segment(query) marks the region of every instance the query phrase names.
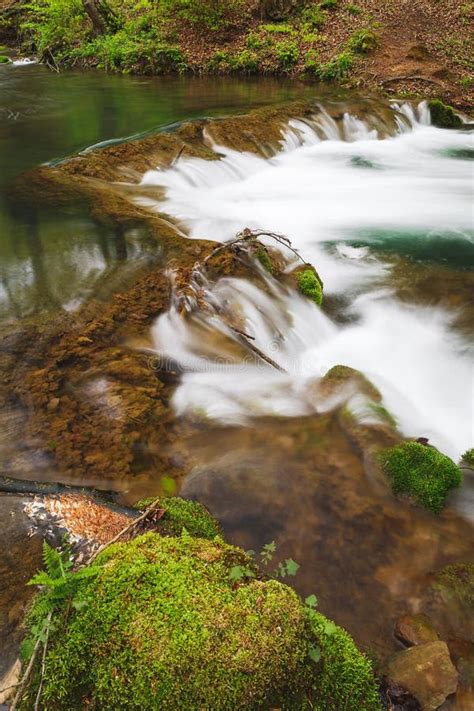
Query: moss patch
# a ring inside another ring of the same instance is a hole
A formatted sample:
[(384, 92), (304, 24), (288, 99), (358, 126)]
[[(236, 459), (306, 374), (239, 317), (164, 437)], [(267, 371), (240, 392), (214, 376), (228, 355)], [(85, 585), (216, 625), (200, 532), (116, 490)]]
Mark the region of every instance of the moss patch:
[[(321, 711), (377, 711), (380, 707), (370, 662), (357, 649), (349, 635), (323, 615), (303, 605), (294, 591), (275, 580), (247, 579), (235, 585), (228, 576), (234, 565), (253, 565), (244, 552), (217, 539), (210, 541), (185, 535), (177, 538), (148, 533), (129, 542), (111, 545), (93, 564), (98, 573), (79, 582), (80, 609), (67, 610), (54, 626), (46, 662), (42, 698), (45, 708), (71, 711), (84, 708), (158, 709), (215, 710), (278, 708), (289, 710), (312, 708)], [(38, 674), (22, 704), (24, 709), (37, 692)]]
[(277, 702), (300, 675), (307, 652), (304, 639), (305, 617), (298, 597), (291, 589), (275, 581), (253, 580), (236, 588), (229, 581), (229, 568), (246, 557), (241, 550), (225, 544), (186, 537), (164, 538), (152, 533), (135, 539), (132, 543), (112, 545), (96, 562), (99, 572), (93, 581), (83, 584), (82, 595), (87, 604), (83, 610), (73, 614), (66, 629), (59, 628), (47, 657), (43, 700), (49, 709), (83, 709), (85, 702), (95, 708), (148, 709), (253, 709)]
[(453, 461), (434, 448), (414, 442), (405, 442), (382, 452), (381, 461), (384, 470), (390, 479), (394, 493), (409, 495), (416, 501), (435, 513), (439, 513), (442, 509), (447, 495), (451, 489), (460, 485), (462, 480), (462, 475), (460, 470)]
[[(159, 520), (158, 525), (159, 532), (165, 535), (174, 536), (181, 536), (184, 528), (190, 536), (211, 539), (222, 534), (219, 524), (201, 504), (197, 502), (176, 497), (164, 497), (158, 499), (160, 508), (165, 510), (163, 517)], [(144, 510), (154, 502), (157, 498), (153, 497), (148, 499), (143, 499), (134, 506), (140, 510)]]
[(363, 655), (358, 650), (349, 634), (319, 613), (311, 613), (310, 618), (311, 629), (317, 640), (322, 651), (322, 669), (313, 688), (313, 707), (319, 711), (339, 711), (343, 709), (350, 711), (372, 711), (381, 708), (378, 692), (374, 683), (371, 662)]
[(311, 267), (303, 269), (305, 270), (298, 274), (298, 286), (300, 291), (314, 302), (317, 306), (321, 306), (323, 299), (323, 291), (321, 283), (318, 278), (316, 272)]
[(431, 121), (433, 125), (443, 128), (457, 128), (461, 126), (463, 122), (451, 106), (447, 105), (439, 99), (431, 99), (428, 103), (431, 115)]

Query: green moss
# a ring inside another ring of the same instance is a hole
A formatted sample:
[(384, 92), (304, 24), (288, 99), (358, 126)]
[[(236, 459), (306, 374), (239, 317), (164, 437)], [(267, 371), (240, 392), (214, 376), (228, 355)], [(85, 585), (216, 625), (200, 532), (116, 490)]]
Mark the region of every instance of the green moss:
[(373, 674), (371, 661), (365, 656), (360, 653), (349, 634), (319, 613), (311, 611), (310, 616), (310, 624), (312, 632), (321, 650), (321, 669), (313, 688), (312, 707), (318, 711), (373, 711), (381, 709), (379, 697)]
[(462, 461), (468, 465), (470, 466), (474, 466), (474, 448), (469, 448), (462, 456)]
[(0, 64), (4, 64), (12, 62), (11, 61), (9, 57), (2, 55), (0, 55)]
[[(313, 609), (304, 606), (294, 591), (275, 580), (244, 579), (237, 584), (231, 582), (229, 572), (235, 565), (254, 565), (244, 552), (217, 539), (209, 541), (188, 536), (166, 538), (151, 532), (130, 542), (111, 545), (94, 562), (95, 575), (80, 581), (76, 598), (83, 604), (63, 612), (52, 628), (45, 667), (42, 703), (49, 711), (73, 711), (89, 707), (97, 709), (184, 709), (188, 711), (280, 708), (286, 711), (311, 708), (320, 711), (378, 711), (380, 707), (371, 666), (346, 632)], [(39, 674), (38, 669), (23, 708), (36, 696)]]
[(158, 521), (159, 532), (165, 535), (176, 536), (181, 536), (184, 527), (190, 536), (211, 539), (222, 535), (221, 529), (218, 523), (204, 507), (201, 503), (177, 497), (165, 497), (158, 499), (154, 497), (140, 501), (134, 506), (140, 510), (144, 510), (155, 501), (159, 501), (159, 507), (165, 510), (163, 517)]
[(259, 246), (256, 251), (255, 254), (256, 257), (261, 264), (265, 270), (271, 274), (273, 273), (273, 266), (267, 250), (263, 246)]
[(275, 581), (252, 580), (236, 587), (229, 582), (229, 568), (246, 558), (242, 551), (218, 541), (212, 542), (186, 537), (169, 539), (148, 533), (128, 543), (112, 545), (97, 560), (98, 575), (82, 587), (83, 610), (71, 612), (67, 627), (60, 624), (52, 639), (46, 662), (43, 702), (48, 709), (71, 711), (84, 708), (84, 702), (96, 709), (207, 709), (220, 710), (265, 708), (279, 701), (303, 676), (304, 661), (307, 655), (305, 640), (305, 615), (297, 595), (289, 588)]
[(433, 99), (428, 102), (428, 107), (430, 110), (432, 125), (443, 128), (457, 128), (461, 126), (462, 122), (461, 118), (457, 115), (452, 107), (445, 104), (440, 99)]
[(309, 268), (301, 272), (298, 276), (298, 287), (303, 294), (315, 302), (316, 305), (321, 306), (323, 299), (323, 292), (321, 284), (313, 269)]
[(374, 51), (378, 47), (379, 43), (378, 37), (374, 31), (364, 27), (353, 34), (348, 41), (348, 49), (353, 52), (359, 54), (367, 54)]
[(381, 455), (381, 462), (384, 470), (390, 479), (394, 493), (409, 495), (416, 501), (435, 513), (439, 513), (443, 507), (447, 495), (451, 489), (460, 485), (462, 480), (462, 473), (454, 462), (434, 448), (414, 442), (406, 442), (384, 451)]

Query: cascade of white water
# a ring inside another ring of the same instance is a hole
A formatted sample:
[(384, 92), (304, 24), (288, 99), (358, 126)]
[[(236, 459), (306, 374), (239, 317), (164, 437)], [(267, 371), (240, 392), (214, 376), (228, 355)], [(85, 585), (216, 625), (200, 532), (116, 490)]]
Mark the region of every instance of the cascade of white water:
[[(417, 106), (392, 104), (399, 128), (393, 136), (381, 140), (374, 125), (348, 113), (338, 122), (322, 110), (309, 121), (291, 120), (282, 143), (282, 152), (268, 159), (218, 146), (221, 160), (182, 159), (168, 171), (148, 171), (142, 183), (166, 187), (165, 203), (141, 199), (146, 207), (167, 212), (187, 225), (189, 236), (228, 240), (244, 227), (267, 229), (287, 234), (306, 259), (314, 264), (324, 280), (326, 294), (340, 294), (351, 304), (344, 309), (345, 325), (336, 323), (303, 297), (269, 282), (270, 294), (243, 280), (225, 279), (211, 288), (212, 298), (239, 311), (245, 332), (253, 336), (258, 347), (287, 371), (281, 374), (265, 364), (234, 357), (227, 361), (222, 345), (210, 347), (204, 334), (219, 333), (225, 340), (233, 337), (216, 314), (180, 319), (173, 310), (159, 319), (153, 330), (157, 349), (194, 370), (183, 376), (174, 398), (178, 412), (197, 411), (222, 422), (246, 422), (250, 416), (276, 414), (288, 416), (307, 413), (322, 407), (311, 395), (311, 382), (339, 362), (362, 370), (382, 392), (386, 406), (394, 413), (405, 435), (425, 435), (455, 458), (472, 444), (473, 418), (471, 394), (473, 375), (468, 343), (452, 330), (453, 315), (441, 308), (399, 303), (391, 288), (377, 286), (392, 268), (371, 250), (370, 239), (389, 241), (396, 250), (397, 239), (411, 235), (411, 239), (461, 239), (472, 245), (472, 164), (456, 154), (473, 147), (470, 132), (441, 130), (430, 125), (426, 102)], [(365, 247), (352, 245), (363, 238)]]

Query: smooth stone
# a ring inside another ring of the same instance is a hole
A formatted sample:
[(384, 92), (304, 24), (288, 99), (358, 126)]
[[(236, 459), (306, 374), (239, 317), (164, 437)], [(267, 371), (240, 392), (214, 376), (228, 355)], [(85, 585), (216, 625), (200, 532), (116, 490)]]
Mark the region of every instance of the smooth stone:
[(456, 692), (458, 681), (458, 673), (452, 663), (446, 643), (442, 641), (436, 641), (409, 648), (398, 653), (389, 661), (388, 672), (388, 677), (391, 682), (401, 686), (408, 691), (419, 701), (422, 711), (434, 711), (439, 708), (449, 695)]

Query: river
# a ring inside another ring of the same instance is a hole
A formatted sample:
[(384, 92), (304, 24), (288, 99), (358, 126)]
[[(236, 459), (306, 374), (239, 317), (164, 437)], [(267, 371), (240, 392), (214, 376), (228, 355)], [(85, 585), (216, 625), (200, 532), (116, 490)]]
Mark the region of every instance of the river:
[[(121, 77), (73, 72), (56, 75), (37, 65), (0, 67), (0, 316), (6, 344), (10, 330), (58, 322), (58, 339), (68, 318), (93, 299), (105, 304), (156, 262), (156, 244), (138, 229), (128, 234), (98, 224), (82, 205), (21, 211), (8, 199), (15, 176), (41, 163), (59, 161), (75, 152), (176, 126), (188, 118), (228, 115), (259, 106), (310, 97), (320, 100), (319, 114), (312, 120), (291, 120), (279, 153), (265, 157), (214, 144), (220, 161), (183, 157), (169, 169), (145, 172), (131, 199), (147, 212), (167, 212), (190, 238), (228, 240), (245, 227), (282, 232), (323, 277), (325, 298), (322, 309), (263, 274), (259, 284), (230, 276), (204, 288), (217, 311), (182, 318), (175, 307), (153, 319), (147, 349), (181, 367), (184, 374), (171, 389), (174, 436), (168, 461), (187, 470), (181, 491), (208, 504), (232, 542), (257, 550), (275, 538), (280, 555), (290, 555), (302, 565), (294, 586), (305, 595), (316, 591), (323, 611), (348, 628), (358, 643), (383, 655), (393, 650), (392, 625), (419, 593), (420, 576), (468, 555), (474, 512), (471, 475), (466, 471), (465, 486), (450, 499), (449, 510), (436, 520), (429, 513), (399, 503), (376, 479), (331, 404), (317, 397), (317, 382), (333, 365), (344, 364), (360, 370), (379, 388), (384, 404), (405, 436), (426, 438), (457, 461), (473, 443), (472, 358), (474, 267), (472, 129), (448, 130), (432, 127), (426, 104), (383, 103), (389, 123), (375, 121), (370, 110), (379, 100), (367, 100), (362, 115), (351, 98), (306, 85), (275, 80)], [(24, 449), (34, 450), (33, 468), (44, 459), (45, 443), (26, 438), (10, 410), (4, 408), (0, 456), (3, 471), (20, 477), (71, 481), (59, 462), (36, 477), (21, 472)], [(116, 485), (126, 501), (157, 491), (153, 467), (161, 443), (146, 441), (135, 448), (147, 464)], [(240, 357), (231, 335), (215, 313), (233, 309), (246, 334), (282, 371)], [(102, 408), (110, 376), (95, 372), (84, 393), (92, 410)], [(23, 540), (15, 530), (15, 552), (28, 537), (15, 500)], [(324, 109), (336, 101), (343, 107), (337, 122)], [(84, 385), (79, 382), (64, 385), (73, 393)], [(371, 422), (369, 412), (358, 412), (359, 420)], [(37, 544), (30, 568), (39, 562)], [(7, 560), (7, 572), (14, 567), (16, 558)]]

